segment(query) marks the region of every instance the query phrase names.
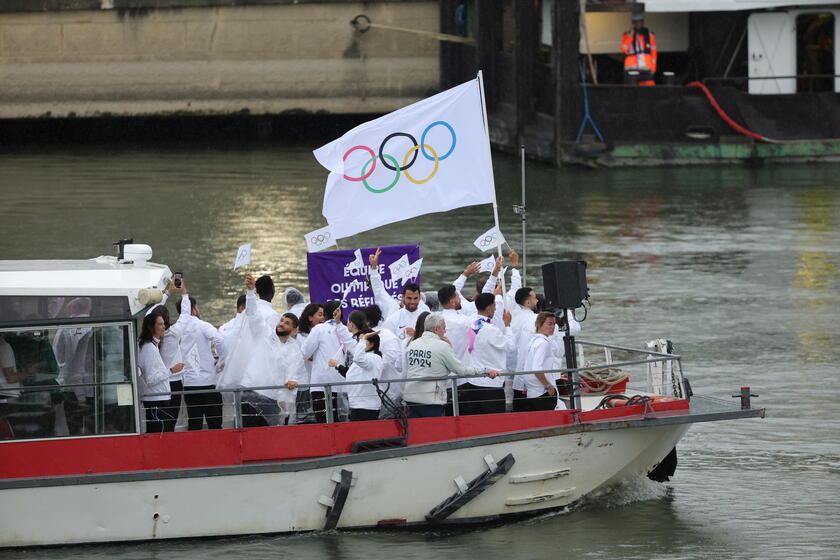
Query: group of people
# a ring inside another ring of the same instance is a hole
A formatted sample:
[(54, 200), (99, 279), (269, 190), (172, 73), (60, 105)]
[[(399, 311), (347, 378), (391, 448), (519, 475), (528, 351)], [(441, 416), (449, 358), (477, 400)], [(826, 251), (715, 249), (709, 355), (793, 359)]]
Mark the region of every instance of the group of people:
[[(379, 250), (370, 256), (370, 282), (376, 304), (344, 315), (341, 300), (306, 303), (301, 292), (291, 287), (282, 295), (287, 311), (281, 315), (272, 306), (276, 288), (270, 276), (245, 276), (245, 294), (237, 298), (237, 315), (218, 329), (200, 318), (195, 298), (188, 293), (186, 282), (168, 285), (163, 302), (150, 310), (144, 319), (139, 340), (138, 367), (148, 432), (174, 431), (183, 397), (190, 430), (222, 427), (223, 394), (238, 394), (244, 426), (270, 426), (298, 422), (359, 421), (394, 417), (404, 414), (413, 417), (502, 413), (512, 401), (514, 411), (565, 409), (554, 370), (564, 368), (563, 326), (553, 312), (541, 311), (539, 297), (531, 287), (522, 287), (518, 255), (513, 250), (507, 255), (511, 270), (510, 289), (502, 293), (504, 258), (499, 256), (489, 277), (479, 277), (473, 295), (462, 295), (469, 277), (479, 273), (479, 264), (473, 261), (453, 283), (425, 294), (416, 283), (404, 283), (400, 297), (390, 296), (379, 273)], [(175, 290), (181, 293), (179, 318), (172, 322), (165, 304)], [(566, 319), (573, 334), (580, 331), (580, 326), (570, 314)], [(507, 377), (500, 373), (524, 371), (532, 373)], [(454, 390), (450, 381), (438, 378), (458, 376)]]

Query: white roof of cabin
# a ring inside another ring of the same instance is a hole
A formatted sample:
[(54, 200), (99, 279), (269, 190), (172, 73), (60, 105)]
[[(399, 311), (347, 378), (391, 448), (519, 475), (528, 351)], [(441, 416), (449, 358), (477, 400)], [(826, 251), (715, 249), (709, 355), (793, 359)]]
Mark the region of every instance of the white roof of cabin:
[(800, 0), (796, 1), (782, 0), (644, 0), (645, 12), (686, 12), (754, 10), (772, 8), (780, 8), (798, 6), (838, 6), (838, 4), (821, 0)]
[(136, 300), (138, 291), (145, 288), (164, 289), (172, 275), (168, 266), (149, 262), (139, 265), (119, 263), (115, 257), (103, 256), (95, 259), (85, 260), (34, 260), (0, 261), (0, 296), (126, 296), (133, 314), (145, 307)]

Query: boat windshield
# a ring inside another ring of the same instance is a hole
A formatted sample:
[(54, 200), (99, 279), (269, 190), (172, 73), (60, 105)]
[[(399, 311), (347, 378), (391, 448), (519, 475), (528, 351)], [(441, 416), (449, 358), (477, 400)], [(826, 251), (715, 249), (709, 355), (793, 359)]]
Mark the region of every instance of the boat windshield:
[(96, 324), (78, 323), (58, 326), (8, 328), (0, 329), (0, 440), (134, 433), (136, 424), (133, 379), (131, 368), (132, 329), (129, 323)]

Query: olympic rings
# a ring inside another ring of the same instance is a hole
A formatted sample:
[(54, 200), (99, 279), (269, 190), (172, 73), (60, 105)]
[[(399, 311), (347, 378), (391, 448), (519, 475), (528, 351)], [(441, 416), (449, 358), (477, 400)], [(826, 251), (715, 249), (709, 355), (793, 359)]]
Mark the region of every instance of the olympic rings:
[[(402, 132), (396, 132), (388, 135), (381, 143), (379, 149), (379, 157), (385, 167), (393, 171), (397, 169), (396, 164), (393, 167), (386, 162), (383, 158), (383, 151), (386, 143), (392, 138), (399, 136), (404, 136), (411, 140), (413, 146), (417, 145), (416, 139), (410, 134)], [(403, 164), (404, 166), (399, 168), (400, 171), (404, 171), (413, 165), (417, 156), (415, 150), (414, 156), (410, 164)]]
[(485, 247), (494, 245), (497, 238), (498, 237), (494, 234), (490, 235), (488, 235), (479, 241), (479, 245), (482, 247)]
[[(343, 157), (343, 161), (346, 161), (351, 152), (359, 149), (368, 152), (371, 158), (375, 158), (375, 154), (369, 147), (358, 145), (360, 146), (355, 146), (346, 151)], [(346, 174), (343, 176), (346, 180), (355, 182), (362, 181), (370, 176), (374, 171), (376, 167), (375, 159), (373, 165), (368, 173), (366, 174), (363, 173), (361, 177), (355, 178), (347, 176)]]
[(323, 234), (319, 234), (310, 238), (310, 242), (314, 245), (321, 245), (326, 241), (330, 239), (331, 235), (329, 232)]
[[(426, 159), (430, 160), (435, 159), (444, 160), (454, 151), (456, 144), (456, 135), (454, 130), (450, 124), (444, 121), (437, 121), (429, 125), (428, 125), (421, 136), (421, 151)], [(450, 148), (444, 155), (439, 158), (436, 156), (433, 158), (428, 155), (423, 147), (425, 144), (426, 135), (433, 127), (439, 125), (446, 127), (449, 131), (452, 137), (452, 142)]]
[(396, 171), (394, 179), (388, 186), (381, 189), (375, 189), (368, 184), (366, 179), (362, 179), (362, 182), (366, 189), (373, 193), (378, 194), (386, 192), (396, 185), (400, 176), (400, 171), (397, 160), (391, 155), (386, 154), (383, 156), (375, 156), (365, 163), (362, 168), (362, 176), (367, 178), (366, 171), (367, 166), (372, 162), (375, 164), (376, 159), (380, 158), (385, 166), (385, 159), (390, 159), (393, 163), (393, 167), (387, 166), (391, 169)]
[[(422, 148), (416, 145), (406, 153), (403, 164), (405, 170), (403, 171), (407, 179), (414, 184), (422, 184), (427, 182), (432, 179), (438, 170), (439, 164), (439, 159), (435, 150), (429, 145), (423, 145)], [(406, 162), (412, 153), (416, 159), (416, 153), (418, 149), (428, 148), (434, 156), (434, 168), (430, 174), (424, 180), (417, 180), (410, 176), (407, 170)]]
[[(344, 162), (354, 151), (359, 150), (367, 152), (370, 157), (362, 167), (358, 177), (353, 177), (343, 174), (344, 179), (353, 182), (361, 182), (368, 191), (377, 194), (385, 193), (395, 187), (399, 181), (402, 172), (410, 182), (420, 185), (429, 181), (437, 174), (439, 167), (439, 163), (451, 155), (455, 149), (457, 141), (457, 137), (454, 129), (448, 122), (440, 120), (430, 124), (423, 130), (419, 144), (414, 136), (406, 132), (394, 132), (387, 135), (380, 144), (378, 154), (368, 146), (358, 145), (347, 150), (342, 157)], [(444, 126), (451, 134), (451, 144), (446, 152), (441, 157), (431, 145), (426, 143), (426, 138), (431, 129), (437, 126)], [(379, 189), (372, 187), (367, 181), (376, 169), (378, 159), (384, 167), (395, 172), (394, 180), (386, 187)], [(401, 136), (407, 138), (412, 145), (405, 154), (401, 166), (395, 156), (384, 153), (385, 147), (389, 140)], [(425, 158), (434, 162), (434, 168), (425, 179), (416, 179), (407, 172), (416, 163), (418, 151)]]

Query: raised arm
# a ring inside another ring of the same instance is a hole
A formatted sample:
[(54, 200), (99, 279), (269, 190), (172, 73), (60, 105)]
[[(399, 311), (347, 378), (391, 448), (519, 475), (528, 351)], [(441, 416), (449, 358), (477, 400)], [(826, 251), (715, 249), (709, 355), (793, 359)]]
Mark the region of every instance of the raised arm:
[(464, 289), (467, 279), (471, 276), (478, 273), (480, 270), (480, 265), (477, 261), (473, 261), (465, 268), (463, 272), (453, 283), (457, 291), (460, 292)]
[(492, 293), (494, 292), (499, 279), (499, 275), (504, 265), (504, 257), (499, 256), (496, 260), (495, 265), (490, 277), (489, 277), (482, 290), (482, 293)]
[(375, 332), (366, 333), (360, 336), (358, 344), (353, 349), (353, 363), (366, 370), (373, 368), (377, 358), (382, 359), (374, 353), (366, 351), (366, 339), (374, 334), (379, 334), (379, 330)]
[[(184, 331), (189, 323), (188, 319), (191, 315), (191, 312), (187, 312), (186, 316), (180, 312), (178, 317), (170, 326), (168, 330), (178, 337), (182, 336)], [(164, 305), (168, 300), (170, 293), (176, 289), (174, 286), (174, 281), (170, 281), (171, 289), (168, 288), (163, 300), (160, 305)], [(187, 295), (187, 288), (184, 280), (182, 278), (182, 284), (179, 290), (182, 294), (182, 298)]]
[(182, 296), (180, 304), (179, 313), (179, 321), (182, 317), (185, 322), (189, 322), (192, 318), (192, 308), (186, 288), (182, 281)]
[(370, 272), (369, 277), (376, 304), (380, 307), (384, 317), (387, 317), (399, 309), (399, 305), (390, 294), (386, 290), (380, 274), (378, 270), (380, 249), (377, 249), (375, 253), (369, 256)]
[(161, 306), (165, 306), (169, 298), (170, 292), (169, 287), (172, 287), (174, 289), (173, 281), (170, 279), (170, 285), (167, 290), (162, 293), (162, 297), (161, 301), (148, 309), (145, 315), (146, 317), (153, 312), (157, 307)]
[(347, 348), (351, 348), (354, 346), (354, 342), (353, 337), (345, 325), (338, 321), (337, 320), (335, 325), (336, 329), (336, 332), (343, 345)]
[(499, 326), (498, 337), (495, 342), (499, 348), (503, 348), (506, 353), (514, 352), (516, 348), (516, 337), (514, 332), (510, 325), (511, 323), (511, 314), (508, 310), (504, 310), (502, 316), (503, 325)]
[(516, 292), (522, 287), (522, 281), (520, 273), (517, 268), (512, 268), (510, 287), (505, 296), (505, 307), (510, 309), (517, 310), (518, 308), (516, 305), (515, 296)]

